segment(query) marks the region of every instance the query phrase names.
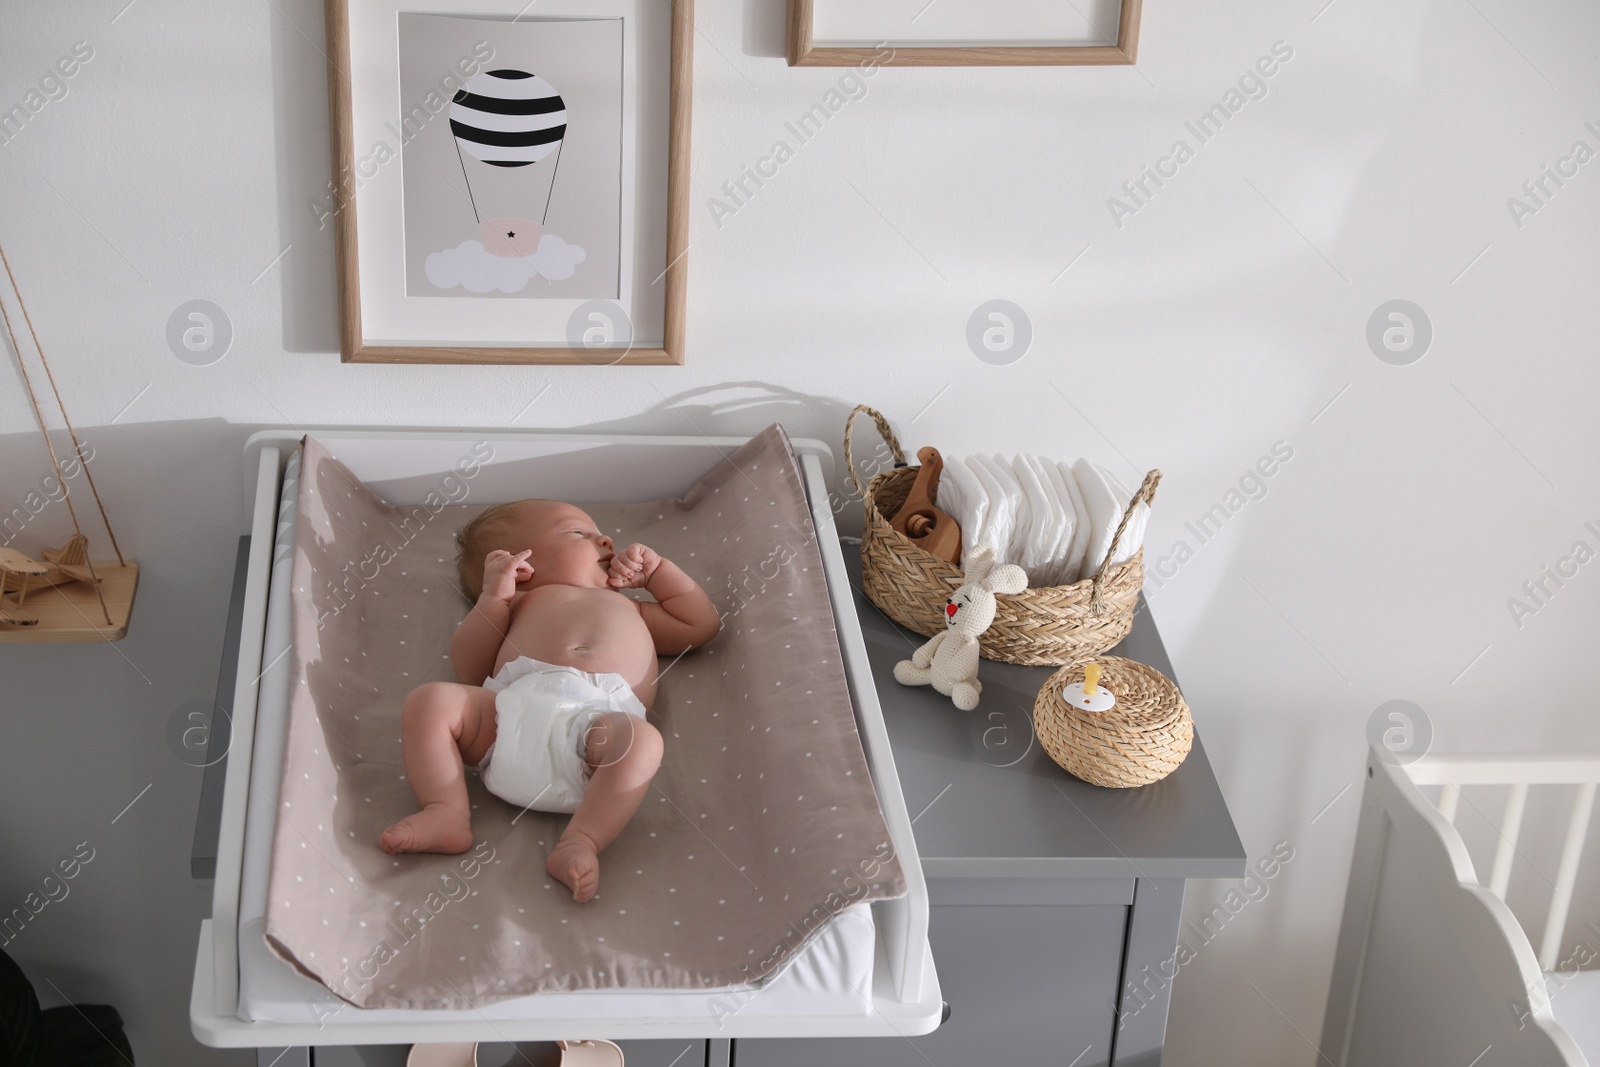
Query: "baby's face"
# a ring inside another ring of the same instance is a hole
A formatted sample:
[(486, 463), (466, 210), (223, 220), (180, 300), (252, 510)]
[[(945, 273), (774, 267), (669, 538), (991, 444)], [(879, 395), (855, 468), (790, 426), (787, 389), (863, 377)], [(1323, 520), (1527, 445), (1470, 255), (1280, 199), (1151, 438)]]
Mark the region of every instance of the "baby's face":
[(525, 549), (532, 550), (528, 561), (534, 568), (534, 577), (517, 585), (522, 589), (553, 584), (606, 588), (614, 544), (585, 512), (573, 505), (556, 502), (522, 504), (504, 540), (506, 549), (515, 553)]

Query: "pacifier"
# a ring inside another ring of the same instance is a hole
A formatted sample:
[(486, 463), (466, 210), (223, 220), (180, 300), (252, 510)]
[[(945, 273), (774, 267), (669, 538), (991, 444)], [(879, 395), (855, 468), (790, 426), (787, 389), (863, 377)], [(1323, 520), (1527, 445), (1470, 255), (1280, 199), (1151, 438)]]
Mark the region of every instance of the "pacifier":
[(1090, 663), (1083, 668), (1085, 676), (1082, 682), (1075, 682), (1062, 687), (1062, 698), (1069, 705), (1080, 710), (1097, 713), (1108, 711), (1116, 705), (1116, 699), (1109, 689), (1098, 684), (1103, 670), (1102, 664)]

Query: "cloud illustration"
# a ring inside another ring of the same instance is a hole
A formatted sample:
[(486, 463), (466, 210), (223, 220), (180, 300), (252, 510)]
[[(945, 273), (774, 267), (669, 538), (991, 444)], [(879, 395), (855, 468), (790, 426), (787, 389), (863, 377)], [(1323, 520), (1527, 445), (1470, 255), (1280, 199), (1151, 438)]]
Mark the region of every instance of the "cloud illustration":
[(582, 247), (568, 243), (557, 235), (543, 234), (535, 253), (524, 257), (503, 257), (487, 252), (479, 240), (467, 240), (454, 248), (429, 254), (425, 263), (425, 272), (430, 282), (442, 289), (464, 288), (473, 293), (501, 292), (509, 294), (521, 292), (532, 278), (541, 277), (550, 280), (563, 280), (571, 277), (587, 254)]

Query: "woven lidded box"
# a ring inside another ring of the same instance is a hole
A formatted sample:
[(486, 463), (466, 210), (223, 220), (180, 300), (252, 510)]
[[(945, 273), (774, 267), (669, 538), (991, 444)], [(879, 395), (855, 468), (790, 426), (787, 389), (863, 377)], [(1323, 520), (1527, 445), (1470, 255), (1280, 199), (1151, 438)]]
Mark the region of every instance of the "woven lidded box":
[(1053, 760), (1074, 776), (1101, 787), (1123, 788), (1144, 785), (1164, 778), (1184, 762), (1193, 744), (1193, 723), (1190, 709), (1174, 684), (1153, 667), (1120, 657), (1102, 656), (1094, 658), (1104, 668), (1099, 683), (1116, 698), (1116, 705), (1105, 712), (1090, 712), (1069, 705), (1061, 694), (1064, 686), (1085, 681), (1084, 663), (1067, 666), (1054, 673), (1039, 691), (1034, 708), (1034, 727), (1043, 747)]

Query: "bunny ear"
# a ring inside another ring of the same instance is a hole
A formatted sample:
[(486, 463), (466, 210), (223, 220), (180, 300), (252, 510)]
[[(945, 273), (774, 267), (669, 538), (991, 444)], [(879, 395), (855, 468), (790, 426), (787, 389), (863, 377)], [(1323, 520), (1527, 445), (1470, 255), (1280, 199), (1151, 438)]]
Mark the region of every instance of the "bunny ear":
[(985, 542), (976, 546), (964, 554), (964, 583), (982, 583), (985, 576), (989, 573), (995, 562), (995, 549)]
[(1022, 592), (1029, 585), (1026, 573), (1019, 565), (1007, 564), (994, 569), (983, 583), (984, 587), (995, 593), (1013, 594)]

